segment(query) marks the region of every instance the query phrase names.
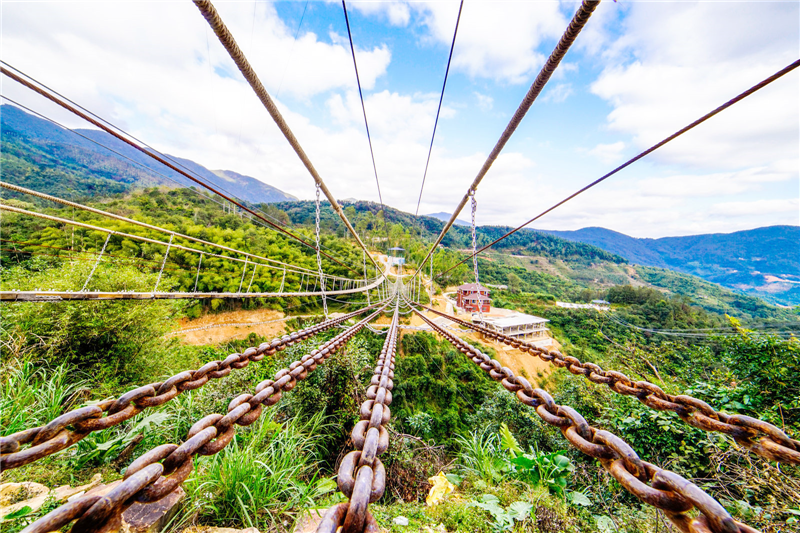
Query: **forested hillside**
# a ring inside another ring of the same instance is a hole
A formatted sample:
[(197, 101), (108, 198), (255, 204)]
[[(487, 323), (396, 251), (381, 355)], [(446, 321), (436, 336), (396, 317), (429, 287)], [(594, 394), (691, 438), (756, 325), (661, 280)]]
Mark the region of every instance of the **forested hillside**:
[(594, 245), (640, 265), (667, 268), (691, 275), (777, 303), (788, 305), (800, 305), (800, 226), (773, 226), (724, 234), (714, 234), (652, 239), (639, 239), (602, 228), (586, 228), (575, 231), (539, 231), (570, 240)]
[[(388, 531), (517, 532), (556, 533), (560, 531), (646, 533), (665, 530), (665, 517), (628, 494), (596, 462), (574, 449), (558, 429), (551, 427), (449, 343), (432, 333), (406, 330), (400, 338), (388, 432), (390, 444), (382, 459), (388, 473), (385, 495), (371, 507), (380, 526)], [(765, 419), (796, 437), (800, 431), (800, 344), (787, 333), (797, 328), (797, 316), (698, 279), (655, 268), (644, 271), (599, 248), (533, 233), (524, 234), (479, 262), (483, 282), (509, 286), (493, 292), (494, 304), (545, 317), (564, 354), (652, 382), (672, 394), (690, 393), (717, 409)], [(18, 303), (2, 305), (2, 435), (45, 423), (66, 410), (123, 392), (272, 340), (253, 333), (245, 339), (214, 345), (187, 345), (170, 335), (181, 318), (224, 310), (267, 306), (293, 314), (320, 314), (319, 299), (262, 300)], [(236, 429), (236, 436), (222, 452), (195, 460), (193, 473), (183, 485), (187, 494), (169, 528), (175, 532), (190, 524), (258, 528), (262, 531), (288, 532), (304, 511), (344, 501), (334, 482), (339, 460), (353, 446), (350, 437), (384, 337), (365, 329), (249, 426)], [(740, 520), (769, 532), (791, 531), (800, 512), (798, 467), (766, 462), (721, 433), (708, 433), (684, 423), (674, 412), (654, 411), (635, 399), (543, 362), (539, 373), (524, 377), (550, 392), (556, 402), (573, 407), (595, 426), (620, 436), (645, 460), (670, 469), (699, 484)], [(183, 442), (190, 425), (211, 413), (225, 413), (230, 402), (338, 333), (327, 331), (178, 396), (113, 428), (93, 433), (65, 451), (3, 474), (5, 481), (36, 481), (49, 487), (84, 483), (98, 473), (106, 483), (120, 478), (131, 462), (156, 445)], [(313, 268), (314, 253), (191, 190), (150, 188), (92, 202), (97, 207), (194, 236)], [(81, 288), (103, 244), (106, 235), (9, 213), (3, 215), (2, 289)], [(366, 203), (347, 204), (347, 214), (366, 241), (376, 249), (403, 245), (413, 266), (443, 223)], [(166, 248), (113, 236), (90, 283), (91, 289), (153, 290)], [(347, 264), (361, 266), (363, 259), (328, 205), (323, 205), (322, 226), (325, 248)], [(151, 231), (40, 201), (11, 200), (8, 204), (163, 240)], [(200, 271), (200, 288), (233, 292), (242, 280), (242, 265), (206, 258)], [(163, 287), (192, 291), (198, 259), (187, 252), (172, 251), (164, 267)], [(292, 230), (311, 239), (313, 203), (295, 202), (261, 207), (273, 218), (293, 224)], [(436, 256), (436, 271), (461, 258), (469, 240), (467, 230), (456, 227)], [(443, 470), (456, 491), (434, 507), (424, 505), (431, 478)], [(611, 313), (555, 308), (555, 299), (586, 301), (597, 298), (612, 301)], [(3, 531), (15, 532), (53, 507), (44, 507), (8, 520)], [(280, 270), (257, 270), (253, 283), (261, 290), (278, 287)], [(328, 302), (333, 312), (361, 308), (360, 297)], [(287, 322), (287, 331), (294, 331), (323, 319)], [(503, 229), (482, 227), (484, 243)], [(465, 266), (446, 282), (469, 279)], [(326, 261), (328, 272), (346, 274), (345, 268)], [(742, 329), (737, 317), (759, 329)], [(492, 346), (477, 344), (485, 353), (494, 354)]]

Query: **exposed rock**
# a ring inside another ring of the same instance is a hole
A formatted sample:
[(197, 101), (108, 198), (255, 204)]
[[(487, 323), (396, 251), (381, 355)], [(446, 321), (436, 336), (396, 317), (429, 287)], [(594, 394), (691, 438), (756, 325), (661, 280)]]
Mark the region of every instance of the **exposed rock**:
[(315, 533), (319, 525), (328, 509), (310, 509), (302, 515), (295, 526), (293, 533)]
[[(126, 533), (160, 533), (176, 513), (180, 502), (185, 496), (185, 491), (179, 486), (177, 489), (160, 500), (150, 503), (135, 503), (122, 514), (122, 525), (121, 532)], [(123, 480), (119, 480), (109, 484), (96, 487), (86, 493), (88, 494), (105, 495), (118, 485)]]
[(409, 524), (409, 519), (406, 517), (402, 516), (398, 516), (393, 519), (393, 523), (397, 525), (404, 526), (408, 526)]
[(27, 506), (36, 512), (50, 498), (60, 502), (66, 500), (75, 495), (80, 494), (99, 485), (102, 479), (100, 473), (94, 475), (89, 483), (79, 487), (72, 487), (68, 485), (61, 486), (51, 491), (45, 486), (35, 482), (9, 483), (0, 485), (0, 516), (4, 516)]

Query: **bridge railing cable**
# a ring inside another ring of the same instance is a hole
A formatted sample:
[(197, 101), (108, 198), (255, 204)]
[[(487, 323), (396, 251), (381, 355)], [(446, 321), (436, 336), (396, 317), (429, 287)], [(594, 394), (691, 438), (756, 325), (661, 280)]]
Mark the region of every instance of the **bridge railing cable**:
[(253, 69), (236, 42), (232, 34), (222, 20), (213, 4), (208, 0), (193, 0), (196, 5), (242, 74), (277, 125), (314, 180), (319, 186), (335, 211), (339, 216), (360, 247), (365, 251), (376, 268), (381, 269), (370, 255), (360, 237), (348, 219), (340, 205), (330, 191), (313, 165)]
[(513, 116), (467, 191), (425, 256), (418, 266), (417, 273), (422, 269), (453, 224), (471, 196), (476, 190), (498, 156), (520, 124), (528, 111), (549, 80), (556, 69), (600, 2), (599, 0), (583, 0), (577, 11), (555, 48), (542, 68)]
[[(452, 344), (507, 390), (515, 394), (520, 402), (534, 408), (537, 415), (546, 423), (559, 429), (570, 444), (583, 453), (597, 459), (603, 467), (625, 489), (646, 504), (661, 510), (678, 530), (687, 533), (757, 533), (757, 530), (735, 520), (722, 505), (692, 482), (673, 472), (642, 460), (624, 440), (610, 432), (593, 427), (575, 410), (569, 406), (557, 404), (547, 391), (533, 387), (528, 381), (475, 347), (443, 329), (430, 320), (416, 308), (415, 313), (440, 335)], [(698, 515), (694, 517), (688, 513), (694, 510), (698, 511)]]
[(767, 422), (744, 415), (730, 415), (717, 411), (704, 401), (688, 395), (676, 395), (668, 394), (655, 384), (641, 380), (633, 380), (621, 372), (603, 369), (597, 364), (581, 361), (572, 356), (564, 355), (559, 351), (538, 347), (533, 344), (451, 316), (426, 306), (420, 306), (428, 311), (482, 334), (489, 338), (537, 356), (542, 360), (561, 368), (565, 368), (573, 374), (580, 375), (592, 383), (605, 385), (618, 394), (632, 396), (653, 410), (675, 412), (686, 424), (710, 432), (720, 432), (733, 438), (738, 444), (767, 459), (790, 464), (800, 464), (800, 441), (794, 440), (777, 427)]
[(534, 217), (486, 245), (458, 263), (437, 275), (440, 277), (479, 254), (505, 239), (584, 192), (592, 188), (630, 165), (646, 156), (728, 108), (794, 70), (800, 66), (800, 58), (786, 67), (760, 82), (678, 131), (635, 156), (616, 168), (555, 204)]
[[(63, 205), (142, 227), (148, 229), (191, 241), (211, 247), (248, 257), (252, 259), (256, 259), (284, 267), (288, 267), (290, 272), (312, 274), (316, 275), (316, 270), (286, 263), (248, 252), (180, 233), (109, 212), (81, 204), (5, 182), (0, 182), (0, 188), (22, 193)], [(348, 279), (350, 278), (335, 277), (339, 279)], [(273, 266), (270, 268), (278, 268)]]

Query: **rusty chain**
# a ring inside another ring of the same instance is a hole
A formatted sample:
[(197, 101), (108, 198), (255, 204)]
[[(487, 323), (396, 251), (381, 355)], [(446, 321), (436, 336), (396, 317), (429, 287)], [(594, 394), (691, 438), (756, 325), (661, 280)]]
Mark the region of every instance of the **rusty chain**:
[[(259, 361), (267, 355), (272, 355), (295, 343), (338, 325), (347, 320), (374, 308), (380, 304), (375, 304), (335, 319), (327, 320), (318, 324), (245, 350), (241, 353), (231, 354), (222, 361), (212, 361), (195, 370), (188, 370), (175, 375), (162, 382), (152, 383), (132, 390), (115, 399), (106, 399), (94, 405), (74, 409), (56, 418), (45, 425), (28, 429), (0, 438), (0, 471), (19, 467), (56, 453), (80, 441), (92, 432), (99, 431), (121, 424), (150, 407), (159, 406), (173, 399), (184, 391), (196, 389), (203, 386), (211, 379), (219, 379), (229, 374), (231, 370), (244, 368), (252, 361)], [(20, 449), (27, 444), (31, 446)]]
[(378, 456), (387, 450), (389, 443), (389, 434), (383, 424), (387, 423), (391, 415), (389, 407), (392, 401), (392, 395), (398, 326), (399, 299), (396, 303), (391, 324), (383, 347), (378, 357), (377, 364), (367, 392), (367, 399), (360, 407), (360, 420), (353, 429), (351, 436), (356, 449), (343, 458), (338, 471), (338, 488), (350, 500), (330, 508), (317, 528), (316, 533), (335, 533), (343, 526), (342, 533), (377, 533), (378, 529), (376, 521), (369, 511), (367, 506), (381, 498), (385, 490), (386, 473), (385, 468)]
[(146, 503), (157, 501), (177, 489), (192, 472), (195, 456), (217, 454), (235, 437), (236, 425), (247, 426), (258, 420), (264, 407), (276, 404), (282, 398), (282, 393), (290, 391), (314, 369), (342, 347), (359, 331), (379, 314), (389, 304), (384, 304), (379, 309), (335, 337), (276, 373), (274, 380), (268, 379), (261, 382), (255, 387), (255, 394), (243, 394), (231, 400), (226, 415), (211, 414), (198, 421), (191, 427), (183, 444), (166, 444), (155, 447), (131, 463), (121, 482), (105, 495), (89, 494), (66, 503), (25, 528), (22, 533), (43, 533), (58, 530), (76, 520), (70, 533), (103, 533), (120, 530), (122, 520), (122, 513), (135, 502)]
[[(567, 441), (578, 450), (600, 461), (601, 465), (629, 492), (647, 504), (662, 510), (674, 525), (683, 533), (758, 533), (758, 530), (734, 520), (723, 506), (697, 486), (679, 475), (642, 460), (626, 442), (610, 432), (592, 427), (580, 414), (571, 407), (557, 404), (547, 391), (533, 387), (525, 378), (514, 375), (513, 371), (456, 336), (448, 332), (430, 320), (420, 311), (412, 307), (416, 313), (432, 328), (483, 369), (494, 380), (500, 382), (505, 389), (515, 394), (522, 403), (535, 408), (537, 415), (545, 422), (560, 429)], [(695, 508), (700, 514), (694, 518), (687, 513)]]
[(744, 415), (730, 415), (717, 411), (704, 401), (688, 395), (670, 395), (656, 385), (647, 381), (634, 381), (622, 372), (604, 370), (594, 363), (582, 362), (573, 356), (567, 356), (556, 350), (548, 350), (448, 315), (423, 305), (426, 309), (495, 340), (536, 355), (541, 359), (558, 367), (563, 367), (573, 374), (582, 375), (591, 382), (606, 385), (616, 393), (635, 397), (644, 404), (654, 410), (674, 412), (689, 425), (710, 432), (720, 432), (730, 436), (739, 444), (767, 459), (790, 464), (800, 464), (800, 442), (791, 438), (779, 428), (767, 422)]

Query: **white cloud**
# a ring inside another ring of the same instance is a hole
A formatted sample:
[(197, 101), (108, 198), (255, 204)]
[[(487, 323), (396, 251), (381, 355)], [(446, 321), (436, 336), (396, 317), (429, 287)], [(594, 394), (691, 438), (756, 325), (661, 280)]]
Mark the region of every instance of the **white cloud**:
[[(796, 59), (800, 29), (797, 3), (756, 2), (730, 3), (632, 3), (624, 32), (611, 46), (606, 68), (590, 90), (609, 102), (614, 109), (608, 116), (609, 129), (632, 136), (635, 146), (643, 148), (658, 142)], [(792, 73), (720, 114), (652, 155), (658, 161), (712, 168), (736, 169), (748, 166), (762, 166), (776, 159), (798, 159), (798, 94), (800, 83), (797, 73)]]
[[(465, 2), (459, 26), (453, 60), (453, 68), (468, 73), (471, 77), (488, 78), (514, 84), (527, 82), (544, 63), (546, 56), (538, 51), (538, 47), (545, 41), (549, 42), (560, 37), (568, 23), (557, 2), (531, 2), (513, 3), (513, 15), (509, 17), (509, 10), (501, 8), (512, 5), (495, 2)], [(421, 14), (433, 40), (449, 45), (452, 41), (458, 9), (458, 2), (430, 2), (412, 4)]]
[(381, 15), (386, 17), (392, 26), (406, 27), (409, 24), (411, 12), (407, 3), (398, 1), (382, 1), (380, 2), (357, 2), (349, 3), (348, 7), (359, 11), (366, 15)]
[(611, 144), (598, 144), (592, 149), (588, 151), (589, 154), (594, 156), (604, 163), (612, 163), (620, 160), (623, 151), (626, 145), (622, 140)]
[(742, 217), (767, 213), (793, 215), (794, 224), (800, 223), (800, 201), (796, 198), (791, 199), (780, 199), (749, 201), (725, 202), (715, 204), (709, 209), (709, 213), (715, 215), (721, 215), (727, 217)]
[(546, 91), (542, 99), (543, 102), (561, 103), (574, 93), (571, 83), (559, 83)]
[(476, 98), (478, 102), (478, 107), (484, 112), (492, 110), (494, 102), (494, 100), (491, 96), (475, 91), (473, 93)]

